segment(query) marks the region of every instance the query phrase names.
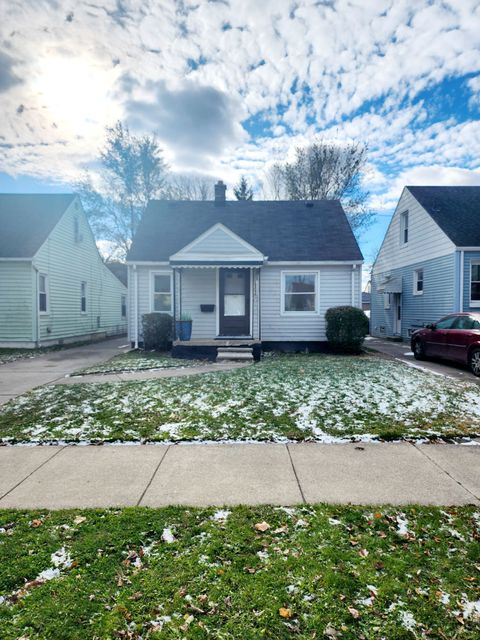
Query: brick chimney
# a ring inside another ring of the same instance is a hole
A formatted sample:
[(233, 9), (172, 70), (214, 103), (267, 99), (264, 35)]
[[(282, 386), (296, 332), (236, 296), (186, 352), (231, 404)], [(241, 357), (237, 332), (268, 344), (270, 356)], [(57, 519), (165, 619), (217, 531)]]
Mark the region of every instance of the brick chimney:
[(220, 205), (224, 203), (226, 199), (226, 186), (223, 182), (223, 181), (219, 180), (215, 185), (214, 187), (215, 195), (215, 204)]

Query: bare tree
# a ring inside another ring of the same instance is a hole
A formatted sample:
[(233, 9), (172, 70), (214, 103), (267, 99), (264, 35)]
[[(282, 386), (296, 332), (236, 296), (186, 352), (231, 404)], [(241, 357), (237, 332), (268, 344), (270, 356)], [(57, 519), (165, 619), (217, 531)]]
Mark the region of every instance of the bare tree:
[(262, 188), (264, 199), (277, 200), (285, 199), (284, 191), (283, 166), (277, 162), (268, 167), (264, 172), (264, 180), (262, 186)]
[(371, 221), (372, 215), (367, 208), (368, 193), (361, 183), (366, 170), (367, 156), (367, 146), (359, 143), (340, 144), (323, 140), (316, 140), (307, 147), (296, 147), (294, 160), (281, 165), (274, 165), (275, 177), (281, 184), (287, 200), (302, 200), (337, 199), (341, 201), (353, 229), (357, 234), (366, 228)]
[(73, 186), (81, 197), (83, 205), (97, 240), (105, 240), (110, 243), (115, 254), (124, 257), (127, 253), (143, 213), (150, 199), (163, 196), (168, 168), (162, 157), (160, 148), (155, 138), (147, 136), (137, 137), (131, 134), (127, 126), (118, 121), (113, 127), (107, 127), (105, 144), (100, 153), (100, 169), (96, 185), (88, 172)]
[(183, 200), (200, 201), (213, 200), (214, 196), (214, 180), (206, 177), (178, 174), (170, 177), (166, 190), (165, 198), (171, 200)]

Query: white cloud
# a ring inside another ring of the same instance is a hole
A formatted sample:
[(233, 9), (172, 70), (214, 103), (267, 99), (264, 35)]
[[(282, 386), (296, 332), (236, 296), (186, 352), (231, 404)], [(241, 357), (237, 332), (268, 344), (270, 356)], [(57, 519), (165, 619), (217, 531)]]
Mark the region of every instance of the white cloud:
[[(137, 131), (156, 131), (174, 170), (200, 170), (234, 182), (242, 172), (257, 180), (264, 164), (274, 157), (280, 158), (318, 132), (341, 139), (358, 139), (369, 143), (372, 173), (368, 180), (379, 206), (388, 207), (398, 183), (416, 166), (445, 168), (445, 176), (457, 179), (454, 169), (472, 171), (480, 154), (480, 124), (476, 121), (457, 122), (452, 117), (434, 125), (429, 121), (430, 105), (410, 102), (419, 92), (445, 78), (478, 72), (480, 5), (476, 0), (433, 3), (428, 0), (342, 0), (320, 3), (315, 0), (233, 0), (229, 2), (183, 1), (106, 0), (95, 3), (69, 0), (62, 3), (10, 0), (0, 20), (0, 170), (60, 180), (69, 180), (96, 157), (105, 126), (126, 117)], [(242, 121), (260, 114), (271, 123), (273, 137), (247, 139)], [(472, 106), (480, 94), (479, 75), (468, 80)], [(358, 113), (367, 104), (372, 105), (367, 112)]]

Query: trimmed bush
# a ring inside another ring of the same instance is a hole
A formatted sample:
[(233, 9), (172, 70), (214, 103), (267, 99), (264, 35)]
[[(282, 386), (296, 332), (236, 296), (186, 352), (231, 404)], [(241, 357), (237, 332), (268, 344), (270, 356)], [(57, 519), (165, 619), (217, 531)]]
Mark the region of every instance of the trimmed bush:
[(327, 326), (326, 333), (328, 341), (332, 348), (336, 351), (347, 353), (359, 353), (365, 338), (369, 331), (369, 322), (368, 318), (362, 310), (358, 308), (350, 306), (342, 306), (328, 309), (325, 315)]
[(171, 348), (173, 333), (173, 322), (172, 318), (169, 314), (159, 313), (149, 313), (143, 315), (142, 320), (144, 349), (149, 350), (163, 351)]

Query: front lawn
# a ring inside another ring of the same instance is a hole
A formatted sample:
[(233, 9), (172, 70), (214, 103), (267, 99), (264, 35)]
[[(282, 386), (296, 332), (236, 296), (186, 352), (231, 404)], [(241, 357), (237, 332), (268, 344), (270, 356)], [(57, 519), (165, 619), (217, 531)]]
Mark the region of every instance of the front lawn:
[(310, 439), (324, 441), (337, 438), (379, 438), (472, 436), (480, 433), (480, 388), (475, 384), (467, 384), (444, 378), (396, 362), (374, 357), (284, 356), (268, 359), (252, 366), (232, 371), (193, 375), (187, 377), (99, 384), (89, 383), (43, 387), (10, 402), (0, 408), (0, 437), (4, 442), (23, 441), (87, 440), (110, 441), (150, 441), (251, 439), (260, 440)]
[(153, 638), (237, 638), (242, 640), (295, 638), (364, 639), (454, 638), (465, 640), (478, 638), (480, 602), (478, 598), (480, 515), (473, 507), (439, 509), (434, 507), (378, 508), (322, 506), (296, 508), (238, 507), (229, 510), (173, 508), (42, 512), (0, 511), (0, 637), (4, 640), (115, 638), (142, 640)]
[(75, 372), (72, 376), (82, 376), (88, 374), (103, 374), (129, 372), (164, 369), (171, 368), (180, 368), (204, 365), (206, 363), (201, 360), (192, 360), (173, 358), (169, 352), (151, 352), (138, 350), (134, 350), (115, 356), (109, 360)]

